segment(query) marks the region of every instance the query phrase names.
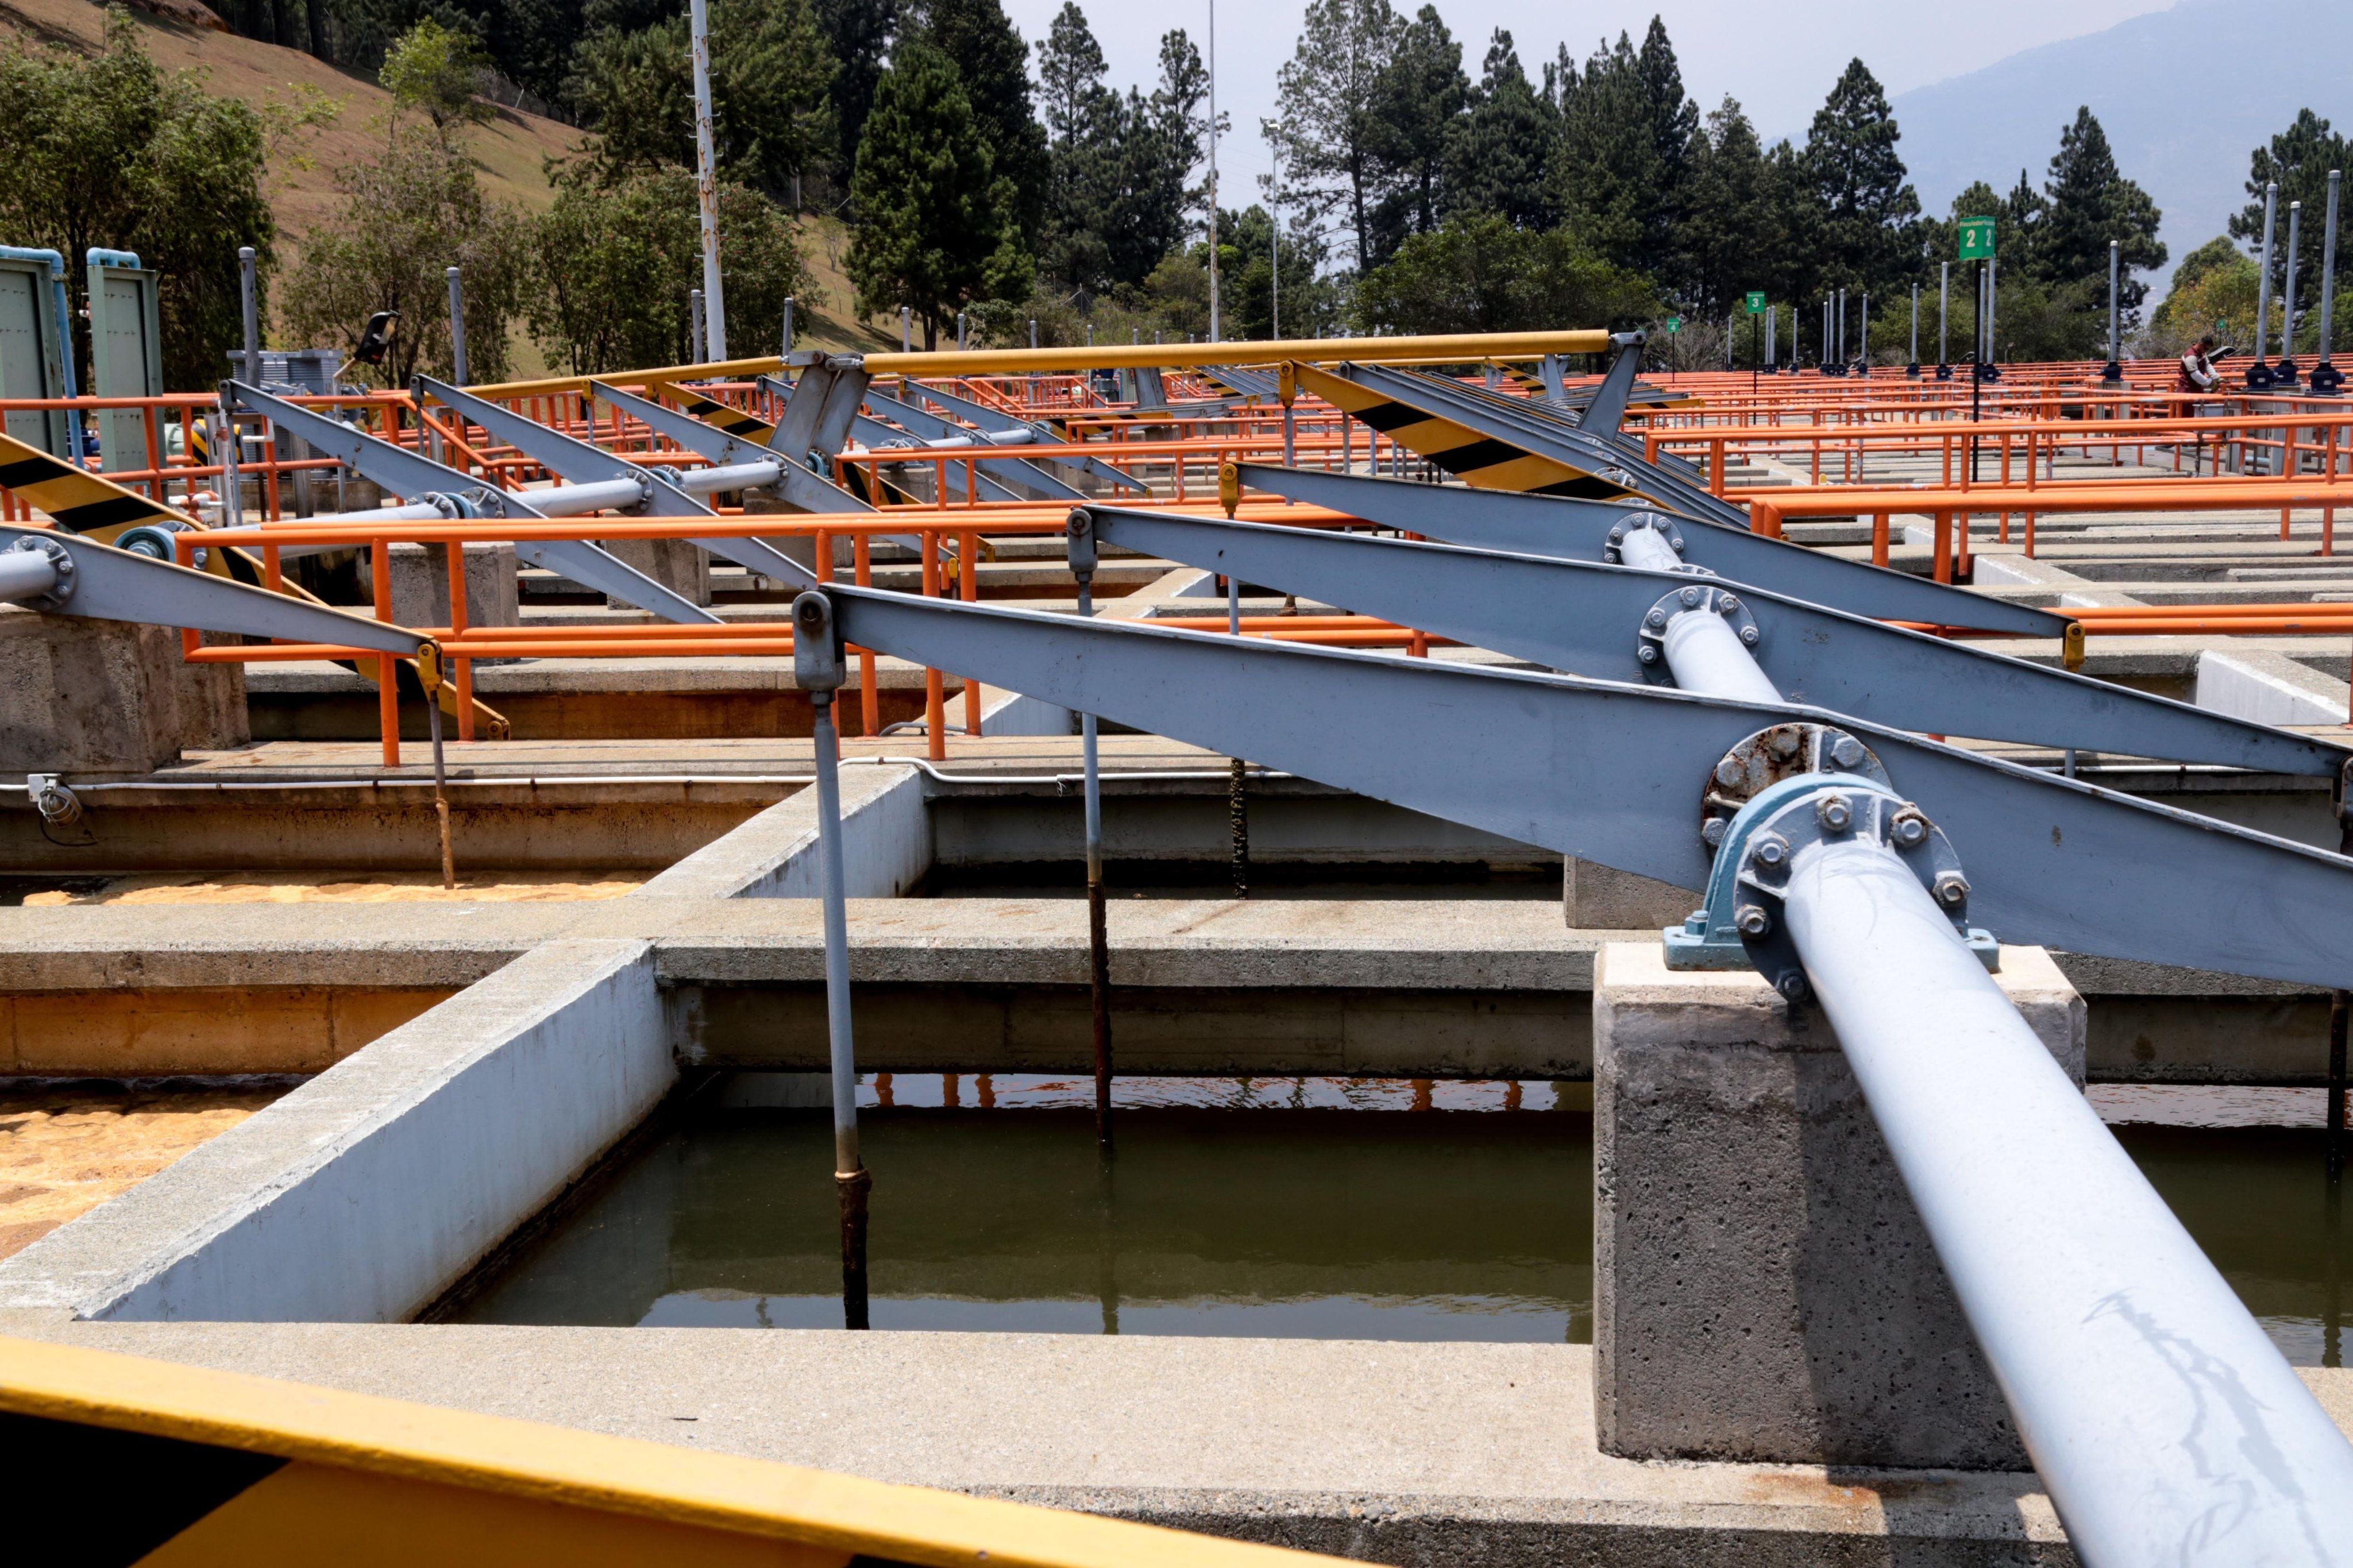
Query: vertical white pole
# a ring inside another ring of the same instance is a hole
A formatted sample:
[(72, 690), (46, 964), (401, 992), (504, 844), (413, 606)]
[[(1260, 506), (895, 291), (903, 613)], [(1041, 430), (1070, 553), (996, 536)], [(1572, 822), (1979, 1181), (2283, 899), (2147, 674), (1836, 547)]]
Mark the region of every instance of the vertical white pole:
[(1207, 67), (1209, 109), (1208, 191), (1208, 201), (1209, 310), (1208, 341), (1221, 342), (1220, 285), (1219, 253), (1219, 206), (1217, 154), (1219, 131), (1216, 89), (1216, 67), (1215, 0), (1208, 0)]
[(692, 80), (694, 96), (698, 167), (697, 186), (702, 244), (703, 290), (706, 303), (706, 352), (715, 360), (726, 358), (726, 343), (720, 265), (706, 0), (691, 0), (691, 10)]

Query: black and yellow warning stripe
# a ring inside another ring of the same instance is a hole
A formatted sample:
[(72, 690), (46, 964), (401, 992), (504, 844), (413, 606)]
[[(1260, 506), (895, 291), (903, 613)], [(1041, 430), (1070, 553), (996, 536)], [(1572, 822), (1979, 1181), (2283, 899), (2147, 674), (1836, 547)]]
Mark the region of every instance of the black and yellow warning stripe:
[(1475, 488), (1599, 500), (1614, 500), (1640, 495), (1633, 489), (1413, 406), (1389, 395), (1303, 363), (1291, 367), (1299, 385)]
[(646, 388), (648, 394), (677, 405), (681, 411), (739, 439), (766, 447), (776, 427), (737, 406), (710, 398), (691, 389), (669, 382), (649, 382)]
[(1004, 1563), (1037, 1568), (1310, 1568), (1331, 1558), (1066, 1510), (889, 1483), (759, 1460), (71, 1346), (0, 1338), (0, 1463), (7, 1468), (26, 1562), (69, 1563), (97, 1568), (275, 1568), (329, 1563), (355, 1568), (512, 1568), (512, 1564), (562, 1563), (570, 1568), (809, 1568)]
[[(0, 486), (47, 516), (59, 530), (110, 545), (127, 531), (149, 524), (204, 532), (206, 526), (197, 519), (0, 433)], [(206, 549), (199, 570), (252, 586), (266, 587), (263, 563), (243, 549)], [(478, 701), (473, 705), (477, 725), (494, 738), (505, 738), (511, 727), (503, 715)], [(422, 697), (425, 688), (414, 659), (396, 661), (396, 679), (405, 696)], [(458, 711), (455, 685), (443, 681), (437, 697), (444, 711), (455, 717)], [(378, 680), (378, 661), (371, 657), (347, 665), (373, 683)], [(291, 597), (323, 605), (318, 597), (290, 581), (278, 590)]]

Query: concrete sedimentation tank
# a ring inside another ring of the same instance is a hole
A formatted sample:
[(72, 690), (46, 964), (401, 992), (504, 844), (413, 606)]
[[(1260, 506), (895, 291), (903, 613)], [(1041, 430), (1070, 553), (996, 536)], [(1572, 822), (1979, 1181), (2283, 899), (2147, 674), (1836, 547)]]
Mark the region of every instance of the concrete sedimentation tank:
[[(2342, 416), (2252, 395), (2221, 415), (2080, 367), (2014, 367), (1968, 395), (1928, 379), (1641, 378), (1641, 334), (1560, 334), (766, 359), (503, 386), (300, 399), (232, 380), (200, 408), (223, 461), (105, 477), (8, 441), (0, 561), (22, 877), (438, 868), (438, 902), (219, 910), (202, 926), (90, 886), (0, 920), (23, 974), (12, 1019), (68, 994), (115, 1043), (66, 1047), (17, 1022), (20, 1073), (290, 1072), (280, 1099), (0, 1263), (0, 1328), (69, 1349), (10, 1351), (18, 1381), (132, 1378), (90, 1348), (219, 1365), (1355, 1554), (1820, 1559), (1874, 1538), (1924, 1563), (2062, 1550), (2089, 1563), (2353, 1562), (2353, 1405), (2327, 1305), (2320, 1367), (2296, 1366), (2085, 1096), (2119, 1080), (2318, 1096), (2311, 1182), (2340, 1180), (2352, 900), (2343, 610), (2327, 594)], [(1027, 1075), (1097, 1154), (1106, 1238), (1134, 1079), (1244, 1079), (1501, 1082), (1591, 1121), (1590, 1346), (1164, 1341), (891, 1333), (892, 1173), (860, 1135), (882, 1075), (923, 1073)], [(468, 1308), (522, 1266), (637, 1269), (614, 1174), (719, 1104), (829, 1111), (842, 1325), (870, 1337), (498, 1322)], [(642, 876), (626, 897), (490, 904), (459, 879), (522, 869)], [(1559, 875), (1563, 902), (1346, 896), (1372, 868), (1452, 890)], [(1145, 864), (1190, 865), (1219, 898), (1124, 898), (1119, 882)], [(116, 1384), (72, 1419), (163, 1433)], [(1103, 1536), (1037, 1561), (1212, 1548)], [(1004, 1437), (946, 1439), (974, 1401), (1002, 1402)], [(263, 1397), (157, 1372), (158, 1400)], [(264, 1422), (231, 1448), (322, 1463)], [(296, 477), (366, 504), (281, 511)], [(1086, 900), (987, 892), (1013, 867)], [(65, 1406), (7, 1383), (0, 1405), (47, 1420)], [(248, 741), (265, 692), (296, 736)], [(312, 1042), (272, 1056), (255, 1042), (307, 1016)], [(1108, 400), (1088, 372), (1151, 370)], [(782, 1385), (833, 1415), (776, 1415)], [(2173, 517), (2160, 542), (2105, 521)], [(37, 665), (75, 695), (42, 711)]]

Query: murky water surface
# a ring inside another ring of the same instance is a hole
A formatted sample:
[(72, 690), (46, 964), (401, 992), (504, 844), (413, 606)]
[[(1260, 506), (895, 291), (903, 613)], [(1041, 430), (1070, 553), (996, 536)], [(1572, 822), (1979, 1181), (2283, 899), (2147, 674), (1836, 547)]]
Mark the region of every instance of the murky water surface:
[[(871, 1223), (872, 1319), (876, 1328), (1562, 1342), (1589, 1339), (1592, 1244), (1589, 1086), (1321, 1079), (1137, 1079), (1122, 1083), (1116, 1158), (1098, 1161), (1085, 1083), (1065, 1079), (925, 1075), (866, 1079), (860, 1124), (875, 1181)], [(466, 1321), (650, 1326), (839, 1327), (839, 1237), (828, 1121), (824, 1111), (712, 1109), (691, 1111), (620, 1167), (465, 1309)], [(2094, 1090), (2126, 1146), (2293, 1362), (2335, 1365), (2353, 1282), (2353, 1226), (2329, 1194), (2311, 1091)]]

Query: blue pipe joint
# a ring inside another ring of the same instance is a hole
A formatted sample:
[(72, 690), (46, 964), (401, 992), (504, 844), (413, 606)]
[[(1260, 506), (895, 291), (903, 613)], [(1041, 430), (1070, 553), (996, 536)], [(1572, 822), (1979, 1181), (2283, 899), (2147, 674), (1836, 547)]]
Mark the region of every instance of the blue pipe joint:
[(1884, 780), (1853, 773), (1820, 772), (1784, 778), (1759, 790), (1732, 819), (1715, 855), (1704, 907), (1663, 932), (1666, 968), (1683, 971), (1754, 969), (1790, 1002), (1804, 1000), (1810, 991), (1784, 917), (1784, 895), (1792, 861), (1809, 845), (1842, 837), (1871, 838), (1884, 845), (1916, 875), (1966, 945), (1992, 972), (1998, 971), (2000, 946), (1989, 931), (1967, 924), (1968, 885), (1952, 847), (1940, 829)]

